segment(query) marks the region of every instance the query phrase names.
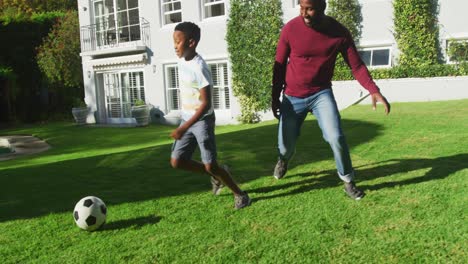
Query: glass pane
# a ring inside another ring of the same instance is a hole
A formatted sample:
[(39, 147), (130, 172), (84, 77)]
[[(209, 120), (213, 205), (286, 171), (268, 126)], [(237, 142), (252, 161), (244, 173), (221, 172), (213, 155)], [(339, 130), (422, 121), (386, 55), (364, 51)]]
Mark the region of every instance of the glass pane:
[(140, 26), (138, 25), (136, 26), (131, 26), (130, 29), (130, 41), (142, 40), (141, 39), (140, 30)]
[(359, 51), (359, 54), (363, 62), (368, 66), (370, 66), (371, 52), (372, 51)]
[(389, 65), (389, 50), (387, 49), (384, 49), (380, 50), (375, 50), (373, 51), (372, 66), (376, 66)]
[(104, 11), (103, 13), (105, 14), (114, 13), (113, 2), (113, 0), (105, 0), (104, 5)]
[(119, 31), (120, 32), (119, 39), (120, 37), (119, 41), (122, 42), (126, 42), (130, 41), (130, 38), (129, 27), (123, 27), (125, 28), (120, 28)]
[(127, 11), (122, 11), (124, 12), (119, 12), (118, 15), (118, 23), (119, 27), (124, 26), (128, 26), (129, 24)]
[(213, 5), (205, 6), (204, 10), (205, 12), (205, 18), (211, 17), (222, 16), (225, 14), (224, 5), (224, 3), (220, 4), (217, 4)]
[(165, 13), (169, 12), (173, 10), (173, 8), (172, 4), (165, 4), (163, 7), (163, 12)]
[(103, 7), (104, 9), (102, 1), (99, 2), (95, 2), (94, 5), (94, 10), (95, 16), (99, 16), (103, 14)]
[(174, 10), (181, 10), (181, 2), (175, 2), (173, 8), (174, 6)]
[(133, 8), (137, 8), (138, 6), (138, 0), (128, 0), (128, 7), (129, 9)]
[(135, 10), (130, 10), (128, 11), (129, 21), (129, 25), (135, 25), (139, 24), (139, 10), (137, 9), (133, 9)]
[(165, 24), (177, 23), (182, 21), (182, 18), (181, 13), (173, 13), (175, 14), (165, 15)]
[(117, 3), (117, 11), (126, 10), (127, 8), (127, 0), (118, 0)]

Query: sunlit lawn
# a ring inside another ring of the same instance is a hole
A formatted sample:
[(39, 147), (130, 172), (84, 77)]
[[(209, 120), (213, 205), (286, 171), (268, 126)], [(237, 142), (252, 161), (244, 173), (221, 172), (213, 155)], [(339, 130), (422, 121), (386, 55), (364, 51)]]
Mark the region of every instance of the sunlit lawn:
[[(309, 118), (304, 125), (295, 157), (285, 178), (278, 181), (271, 176), (276, 159), (276, 122), (271, 121), (253, 125), (222, 126), (216, 129), (220, 162), (229, 164), (235, 178), (254, 200), (250, 207), (237, 211), (233, 209), (233, 198), (227, 189), (218, 197), (211, 195), (209, 177), (171, 169), (168, 162), (172, 142), (168, 136), (172, 128), (154, 125), (143, 128), (80, 127), (70, 123), (55, 123), (0, 131), (0, 135), (13, 134), (31, 134), (46, 140), (53, 148), (41, 154), (0, 163), (0, 263), (293, 263), (311, 262), (342, 263), (468, 263), (467, 185), (468, 169), (468, 99), (460, 101), (393, 104), (392, 113), (385, 117), (381, 108), (374, 112), (369, 105), (352, 107), (342, 112), (343, 126), (350, 146), (358, 183), (368, 194), (359, 203), (346, 197), (336, 173), (331, 151), (323, 140), (315, 119)], [(107, 224), (100, 230), (92, 233), (80, 230), (73, 222), (72, 211), (76, 201), (87, 195), (99, 196), (108, 206)]]

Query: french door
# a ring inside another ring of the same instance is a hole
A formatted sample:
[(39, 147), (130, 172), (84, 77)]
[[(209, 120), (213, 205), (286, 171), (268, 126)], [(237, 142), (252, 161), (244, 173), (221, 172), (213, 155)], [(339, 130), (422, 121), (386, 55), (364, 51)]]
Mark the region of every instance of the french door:
[(102, 73), (105, 99), (106, 117), (108, 123), (127, 123), (131, 121), (131, 107), (135, 102), (137, 100), (141, 100), (145, 101), (144, 82), (144, 76), (142, 71), (138, 71), (134, 72), (116, 72)]

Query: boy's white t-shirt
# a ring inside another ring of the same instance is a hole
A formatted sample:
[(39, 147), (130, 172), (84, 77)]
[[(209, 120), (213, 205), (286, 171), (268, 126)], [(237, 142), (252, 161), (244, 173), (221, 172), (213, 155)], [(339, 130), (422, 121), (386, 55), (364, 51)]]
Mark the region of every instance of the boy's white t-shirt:
[[(182, 120), (188, 121), (195, 113), (197, 109), (201, 106), (200, 89), (208, 86), (208, 89), (212, 89), (213, 83), (210, 71), (206, 63), (201, 56), (197, 54), (192, 60), (188, 61), (181, 57), (178, 61), (179, 87), (181, 100), (181, 114)], [(214, 110), (211, 95), (212, 91), (210, 91), (210, 109), (201, 118), (214, 114)]]

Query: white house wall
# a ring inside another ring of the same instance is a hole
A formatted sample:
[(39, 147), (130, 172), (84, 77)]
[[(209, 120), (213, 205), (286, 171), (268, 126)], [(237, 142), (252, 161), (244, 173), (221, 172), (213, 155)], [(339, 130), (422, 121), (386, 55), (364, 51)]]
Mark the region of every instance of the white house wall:
[[(142, 67), (145, 77), (145, 97), (147, 102), (158, 108), (165, 113), (169, 113), (166, 103), (164, 65), (175, 64), (177, 59), (174, 52), (172, 36), (176, 24), (162, 25), (160, 0), (139, 0), (139, 15), (149, 22), (151, 39), (147, 49), (148, 59), (146, 65)], [(201, 29), (201, 40), (197, 51), (204, 57), (207, 62), (214, 61), (227, 61), (229, 67), (226, 37), (226, 25), (230, 9), (229, 1), (226, 1), (226, 15), (222, 17), (216, 17), (202, 20), (200, 0), (181, 0), (182, 8), (182, 21), (190, 21), (199, 25)], [(361, 41), (357, 43), (359, 47), (392, 46), (392, 55), (397, 54), (395, 41), (393, 35), (393, 9), (391, 0), (359, 0), (362, 7), (363, 24)], [(441, 0), (440, 5), (440, 12), (439, 21), (441, 25), (440, 37), (442, 42), (449, 37), (468, 37), (468, 17), (465, 13), (468, 8), (468, 0)], [(85, 90), (85, 101), (96, 111), (97, 105), (95, 83), (95, 76), (90, 61), (92, 57), (83, 55), (83, 66)], [(232, 92), (231, 86), (231, 109), (217, 113), (217, 124), (230, 123), (236, 123), (236, 118), (240, 113), (240, 107)], [(80, 26), (92, 25), (90, 1), (86, 0), (78, 0)], [(285, 23), (299, 14), (299, 7), (294, 0), (282, 0), (283, 19)], [(356, 93), (360, 93), (360, 88), (354, 88), (351, 96), (348, 95), (349, 91), (344, 92), (339, 99), (343, 87), (349, 86), (349, 82), (335, 82), (337, 101), (349, 104), (348, 99), (356, 97)], [(266, 119), (274, 118), (268, 112), (262, 116)], [(378, 83), (388, 87), (392, 86), (380, 81)], [(398, 81), (399, 85), (409, 87)], [(407, 84), (414, 84), (413, 80)], [(229, 69), (229, 79), (231, 74)]]

